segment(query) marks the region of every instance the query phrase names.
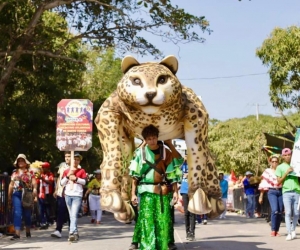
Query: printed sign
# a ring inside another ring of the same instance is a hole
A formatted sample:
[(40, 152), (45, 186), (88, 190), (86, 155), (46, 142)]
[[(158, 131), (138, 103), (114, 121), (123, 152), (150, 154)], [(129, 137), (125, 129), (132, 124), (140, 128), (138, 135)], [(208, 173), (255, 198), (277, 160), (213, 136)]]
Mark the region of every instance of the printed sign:
[(293, 167), (294, 171), (291, 174), (291, 175), (295, 175), (300, 177), (300, 128), (297, 128), (293, 150), (291, 161), (291, 164), (289, 164)]
[(56, 145), (60, 151), (87, 151), (92, 145), (92, 139), (93, 117), (93, 105), (91, 101), (87, 99), (62, 99), (57, 105), (57, 115), (56, 138)]

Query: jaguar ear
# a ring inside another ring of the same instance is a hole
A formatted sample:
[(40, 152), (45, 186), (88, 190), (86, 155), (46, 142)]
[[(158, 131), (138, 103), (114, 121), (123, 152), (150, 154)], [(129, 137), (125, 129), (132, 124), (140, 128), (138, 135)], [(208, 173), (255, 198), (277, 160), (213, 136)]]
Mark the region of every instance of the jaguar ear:
[(135, 66), (141, 65), (140, 64), (134, 57), (129, 55), (129, 56), (124, 57), (121, 64), (121, 69), (124, 75), (130, 68), (131, 68)]
[(176, 57), (172, 55), (166, 57), (159, 63), (165, 66), (175, 75), (177, 73), (178, 67), (178, 61)]

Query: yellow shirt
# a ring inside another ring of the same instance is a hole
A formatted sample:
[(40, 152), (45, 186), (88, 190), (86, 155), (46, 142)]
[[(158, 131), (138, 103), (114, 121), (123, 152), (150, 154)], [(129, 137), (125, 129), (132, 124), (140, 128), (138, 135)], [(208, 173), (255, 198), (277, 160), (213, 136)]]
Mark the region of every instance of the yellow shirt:
[(94, 195), (98, 195), (100, 194), (101, 182), (102, 181), (98, 181), (95, 177), (90, 183), (89, 181), (88, 188), (92, 190), (91, 191), (90, 193)]

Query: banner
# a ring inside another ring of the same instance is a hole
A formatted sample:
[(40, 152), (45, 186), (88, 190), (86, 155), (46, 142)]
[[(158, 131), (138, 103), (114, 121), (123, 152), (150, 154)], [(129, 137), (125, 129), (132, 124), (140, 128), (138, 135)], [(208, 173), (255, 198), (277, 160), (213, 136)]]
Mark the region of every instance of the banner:
[(291, 175), (295, 175), (300, 177), (300, 128), (297, 128), (296, 137), (295, 135), (295, 140), (293, 148), (293, 151), (291, 161), (291, 168), (292, 166), (294, 170), (291, 174)]
[(60, 151), (87, 151), (92, 145), (92, 139), (93, 117), (93, 105), (91, 101), (87, 99), (62, 99), (57, 105), (57, 115), (56, 138), (56, 145)]

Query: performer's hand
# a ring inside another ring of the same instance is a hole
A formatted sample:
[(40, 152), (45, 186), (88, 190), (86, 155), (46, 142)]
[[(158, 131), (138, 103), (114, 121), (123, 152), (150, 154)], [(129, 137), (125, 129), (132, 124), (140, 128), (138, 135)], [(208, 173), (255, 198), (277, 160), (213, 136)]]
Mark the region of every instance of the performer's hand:
[(178, 194), (179, 193), (175, 192), (173, 194), (173, 203), (176, 204), (178, 200)]
[(132, 195), (131, 200), (133, 206), (137, 206), (138, 204), (138, 197), (136, 195)]

